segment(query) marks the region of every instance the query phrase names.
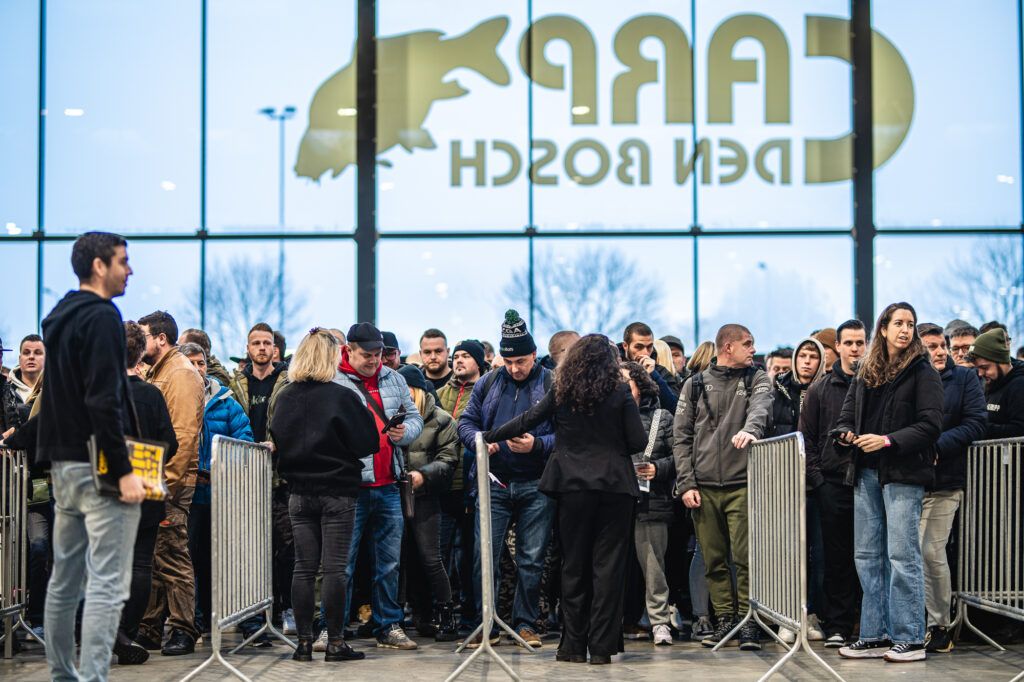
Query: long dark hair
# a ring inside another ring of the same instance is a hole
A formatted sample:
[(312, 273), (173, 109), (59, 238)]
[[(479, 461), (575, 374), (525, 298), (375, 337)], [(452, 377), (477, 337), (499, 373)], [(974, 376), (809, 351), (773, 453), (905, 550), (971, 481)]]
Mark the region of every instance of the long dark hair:
[(620, 363), (616, 349), (606, 336), (598, 334), (587, 334), (571, 347), (557, 371), (554, 387), (556, 402), (560, 405), (566, 405), (575, 412), (592, 413), (595, 406), (604, 400), (620, 385), (624, 383), (620, 369)]
[(621, 369), (626, 370), (629, 374), (630, 378), (637, 386), (639, 392), (641, 405), (646, 404), (652, 401), (657, 401), (660, 394), (659, 388), (657, 384), (643, 368), (639, 363), (632, 361), (621, 362)]
[[(874, 328), (873, 340), (866, 358), (860, 368), (860, 376), (868, 387), (876, 388), (890, 382), (914, 360), (927, 352), (917, 332), (916, 326), (918, 318), (915, 310), (912, 305), (906, 302), (888, 304), (879, 317)], [(882, 334), (882, 330), (886, 328), (897, 310), (908, 310), (913, 317), (912, 336), (911, 343), (894, 357), (890, 357), (886, 338)]]

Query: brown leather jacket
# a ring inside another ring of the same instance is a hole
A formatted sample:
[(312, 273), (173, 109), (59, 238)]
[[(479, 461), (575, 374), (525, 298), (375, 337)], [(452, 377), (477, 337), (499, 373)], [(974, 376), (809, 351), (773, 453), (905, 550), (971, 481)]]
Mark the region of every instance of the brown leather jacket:
[(177, 453), (165, 464), (165, 477), (172, 498), (180, 487), (195, 486), (199, 444), (202, 430), (205, 401), (204, 384), (196, 369), (175, 347), (156, 363), (147, 374), (147, 381), (160, 390), (167, 405), (178, 444)]

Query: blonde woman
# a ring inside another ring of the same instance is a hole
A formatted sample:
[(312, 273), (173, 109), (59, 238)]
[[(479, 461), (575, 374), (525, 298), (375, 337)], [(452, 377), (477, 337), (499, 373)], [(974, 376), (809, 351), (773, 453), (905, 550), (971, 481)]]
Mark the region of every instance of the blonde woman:
[(421, 434), (408, 448), (407, 457), (408, 474), (415, 492), (414, 517), (407, 520), (408, 528), (416, 546), (417, 554), (430, 589), (430, 595), (418, 595), (412, 604), (414, 619), (418, 631), (421, 635), (434, 636), (437, 641), (455, 641), (459, 635), (449, 579), (441, 558), (441, 496), (449, 490), (462, 449), (459, 443), (456, 423), (449, 414), (436, 405), (435, 399), (427, 390), (426, 378), (419, 368), (407, 364), (398, 371), (405, 379), (424, 424)]
[(675, 368), (672, 356), (671, 348), (668, 343), (660, 339), (655, 339), (654, 344), (656, 355), (656, 361), (658, 365), (666, 370), (667, 374), (673, 377), (679, 377)]
[(713, 342), (709, 341), (705, 341), (699, 345), (691, 356), (687, 364), (687, 368), (691, 374), (705, 370), (710, 366), (711, 362), (715, 355), (715, 346)]
[(325, 661), (359, 660), (365, 657), (363, 653), (354, 651), (343, 639), (344, 609), (347, 587), (346, 574), (362, 470), (361, 457), (377, 452), (380, 446), (375, 422), (355, 391), (333, 382), (339, 357), (339, 342), (328, 330), (315, 327), (301, 342), (291, 361), (288, 373), (289, 382), (280, 390), (270, 428), (276, 451), (279, 473), (287, 481), (290, 491), (289, 510), (295, 546), (295, 566), (292, 583), (292, 600), (299, 643), (292, 660), (311, 661), (312, 651), (315, 576), (323, 558), (322, 602), (326, 617), (327, 643)]

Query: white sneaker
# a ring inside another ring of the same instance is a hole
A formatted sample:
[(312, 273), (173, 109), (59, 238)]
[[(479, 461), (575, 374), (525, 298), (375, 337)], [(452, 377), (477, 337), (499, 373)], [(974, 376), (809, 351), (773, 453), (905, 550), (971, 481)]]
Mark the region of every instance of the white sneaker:
[(286, 635), (293, 635), (297, 634), (297, 631), (294, 617), (294, 613), (292, 609), (285, 609), (282, 613), (282, 633)]
[(808, 641), (824, 641), (826, 636), (820, 624), (818, 617), (814, 614), (810, 614), (808, 618), (807, 635)]
[(653, 637), (653, 643), (656, 645), (672, 645), (673, 643), (671, 632), (668, 625), (662, 624), (654, 626), (652, 631)]
[(328, 636), (326, 628), (325, 628), (314, 642), (312, 648), (314, 652), (326, 652), (328, 641)]
[(794, 644), (796, 640), (796, 633), (789, 629), (784, 627), (780, 627), (778, 634), (780, 638), (785, 644), (790, 645)]

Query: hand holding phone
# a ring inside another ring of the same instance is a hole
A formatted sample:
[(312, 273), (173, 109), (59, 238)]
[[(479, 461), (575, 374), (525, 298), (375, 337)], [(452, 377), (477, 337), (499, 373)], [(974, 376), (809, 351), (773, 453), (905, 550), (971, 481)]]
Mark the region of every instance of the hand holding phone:
[(390, 430), (404, 423), (407, 413), (404, 405), (401, 405), (398, 410), (386, 423), (381, 430), (382, 435)]

